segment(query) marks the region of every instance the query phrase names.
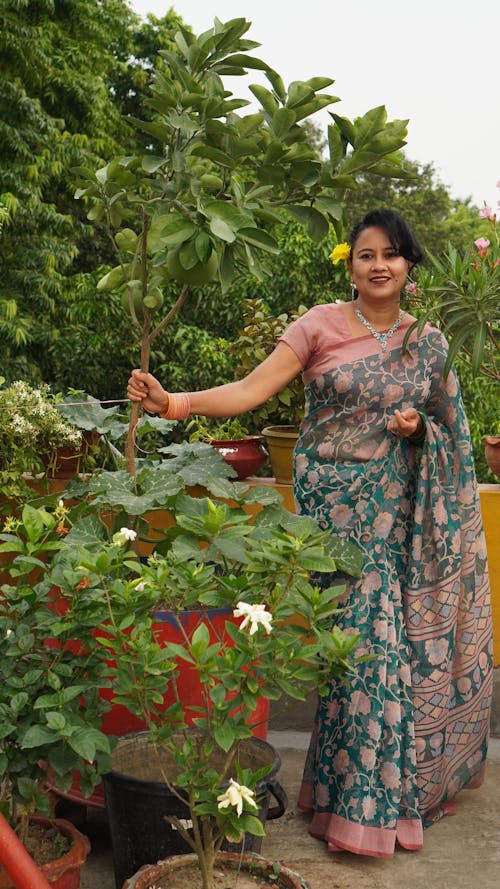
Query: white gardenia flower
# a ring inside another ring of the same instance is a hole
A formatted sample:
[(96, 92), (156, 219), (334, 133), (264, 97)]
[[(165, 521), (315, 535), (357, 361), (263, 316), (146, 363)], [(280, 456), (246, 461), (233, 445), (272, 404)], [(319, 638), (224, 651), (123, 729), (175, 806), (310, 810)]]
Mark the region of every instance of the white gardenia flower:
[(244, 617), (239, 629), (244, 630), (250, 623), (250, 628), (249, 632), (252, 636), (258, 629), (261, 624), (268, 635), (271, 631), (273, 618), (270, 612), (266, 610), (265, 604), (250, 604), (240, 601), (237, 606), (233, 611), (234, 617)]
[(120, 545), (124, 545), (128, 541), (136, 541), (137, 533), (133, 530), (126, 527), (122, 527), (119, 532), (115, 533), (113, 537), (113, 542)]
[(236, 809), (238, 817), (242, 815), (244, 801), (258, 810), (258, 806), (255, 800), (255, 796), (254, 791), (230, 778), (229, 782), (229, 786), (225, 792), (217, 797), (218, 807), (221, 810), (233, 805)]

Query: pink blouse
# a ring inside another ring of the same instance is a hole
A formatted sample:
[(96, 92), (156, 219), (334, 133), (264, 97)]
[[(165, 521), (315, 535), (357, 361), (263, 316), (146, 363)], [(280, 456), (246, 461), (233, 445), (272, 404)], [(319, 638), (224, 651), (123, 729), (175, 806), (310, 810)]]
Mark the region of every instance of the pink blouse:
[[(353, 336), (340, 303), (315, 306), (300, 318), (293, 322), (279, 339), (293, 349), (303, 367), (303, 379), (305, 386), (313, 379), (326, 372), (345, 363), (379, 353), (383, 355), (380, 343), (368, 330), (366, 335)], [(398, 329), (388, 342), (388, 355), (392, 350), (401, 348), (407, 329), (413, 322), (410, 315), (406, 315)], [(411, 335), (410, 342), (416, 341), (416, 330)], [(427, 324), (423, 333), (427, 333), (433, 328)]]

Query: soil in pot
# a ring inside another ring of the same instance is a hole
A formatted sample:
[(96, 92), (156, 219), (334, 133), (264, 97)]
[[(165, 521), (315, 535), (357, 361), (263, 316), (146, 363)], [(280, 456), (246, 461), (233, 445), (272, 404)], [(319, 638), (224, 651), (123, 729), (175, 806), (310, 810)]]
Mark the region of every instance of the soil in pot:
[[(63, 819), (49, 819), (35, 816), (31, 818), (28, 837), (25, 847), (47, 881), (55, 889), (80, 889), (80, 873), (90, 851), (90, 844), (88, 838), (79, 832), (70, 822)], [(14, 889), (14, 882), (0, 865), (0, 889)]]
[[(221, 853), (218, 857), (214, 872), (214, 889), (269, 889), (310, 889), (309, 884), (299, 875), (295, 873), (279, 862), (272, 862), (258, 856), (241, 856), (234, 853)], [(124, 883), (122, 889), (197, 889), (202, 889), (201, 875), (194, 855), (175, 856), (155, 865), (146, 865), (132, 877)]]

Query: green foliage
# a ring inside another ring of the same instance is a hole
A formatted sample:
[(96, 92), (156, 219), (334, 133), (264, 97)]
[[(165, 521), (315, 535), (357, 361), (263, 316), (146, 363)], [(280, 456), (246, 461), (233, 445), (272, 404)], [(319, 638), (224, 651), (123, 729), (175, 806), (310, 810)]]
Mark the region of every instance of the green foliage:
[[(247, 300), (247, 307), (242, 330), (239, 336), (231, 345), (231, 351), (237, 361), (236, 372), (237, 378), (243, 378), (272, 352), (279, 338), (292, 321), (304, 314), (306, 307), (300, 306), (296, 311), (289, 314), (283, 313), (277, 316), (271, 315), (267, 306), (261, 299)], [(297, 377), (282, 390), (248, 415), (249, 423), (260, 432), (262, 427), (270, 424), (298, 426), (304, 412), (304, 390), (301, 378)]]
[[(113, 699), (146, 722), (153, 757), (157, 745), (172, 755), (176, 767), (174, 777), (162, 770), (162, 779), (177, 795), (180, 790), (195, 829), (191, 833), (177, 817), (168, 818), (205, 864), (205, 873), (213, 873), (213, 855), (223, 837), (236, 839), (244, 830), (261, 836), (263, 826), (253, 816), (255, 786), (265, 773), (261, 769), (237, 767), (241, 742), (251, 736), (252, 716), (260, 699), (277, 700), (287, 693), (302, 701), (309, 689), (322, 689), (332, 675), (344, 676), (355, 668), (358, 635), (345, 636), (333, 623), (343, 586), (335, 585), (337, 571), (359, 576), (362, 561), (358, 549), (322, 530), (312, 519), (293, 515), (279, 505), (277, 492), (232, 484), (230, 502), (211, 498), (193, 498), (174, 484), (163, 499), (175, 525), (159, 542), (154, 558), (142, 563), (128, 547), (134, 533), (125, 528), (110, 534), (93, 520), (97, 499), (86, 518), (82, 512), (49, 570), (50, 581), (61, 586), (64, 595), (76, 587), (101, 605), (94, 608), (97, 636), (112, 679)], [(184, 627), (183, 611), (228, 608), (224, 637), (213, 638), (202, 612), (195, 628)], [(154, 610), (166, 610), (181, 629), (180, 642), (157, 643)], [(179, 678), (180, 666), (187, 663), (202, 691), (202, 704), (194, 708), (184, 703)], [(324, 575), (332, 584), (321, 590), (311, 582), (311, 571)], [(105, 481), (100, 493), (113, 502), (117, 487)], [(176, 702), (165, 710), (164, 695), (171, 688)], [(260, 510), (254, 520), (249, 513)], [(121, 504), (128, 510), (128, 497)]]
[(96, 644), (91, 632), (93, 624), (91, 596), (81, 596), (79, 590), (71, 589), (63, 601), (55, 602), (52, 584), (46, 578), (47, 565), (64, 547), (66, 510), (60, 505), (53, 513), (26, 505), (19, 520), (10, 519), (0, 535), (0, 553), (10, 561), (2, 568), (8, 579), (2, 586), (0, 601), (0, 734), (2, 741), (0, 756), (0, 779), (2, 810), (8, 812), (13, 825), (21, 815), (20, 833), (24, 834), (27, 817), (34, 812), (50, 813), (50, 803), (46, 788), (47, 779), (55, 780), (62, 789), (69, 789), (73, 780), (72, 769), (81, 772), (81, 789), (84, 794), (91, 794), (101, 772), (109, 769), (110, 739), (99, 730), (105, 706), (97, 690), (106, 684), (106, 670), (101, 658), (94, 656)]
[(210, 443), (211, 441), (236, 440), (245, 439), (248, 434), (248, 430), (242, 423), (239, 417), (230, 418), (222, 421), (215, 419), (209, 419), (195, 415), (190, 419), (185, 428), (185, 433), (189, 436), (188, 440), (191, 442), (196, 441), (204, 441)]
[(486, 463), (483, 439), (485, 435), (500, 435), (499, 399), (498, 394), (498, 382), (480, 375), (473, 377), (470, 367), (459, 357), (456, 363), (456, 368), (459, 379), (466, 412), (468, 418), (473, 447), (476, 474), (479, 482), (486, 484), (498, 484), (498, 479), (491, 471)]
[(4, 364), (9, 364), (9, 378), (23, 377), (30, 380), (51, 379), (50, 347), (61, 331), (60, 304), (67, 298), (73, 262), (85, 268), (85, 255), (95, 264), (96, 250), (101, 252), (100, 264), (109, 254), (99, 233), (83, 229), (81, 208), (74, 202), (69, 170), (78, 163), (96, 164), (98, 158), (117, 152), (117, 145), (129, 146), (129, 136), (113, 95), (113, 78), (131, 53), (130, 26), (137, 21), (124, 0), (102, 0), (97, 15), (95, 0), (76, 0), (72, 3), (32, 0), (4, 0), (0, 12), (0, 197), (11, 216), (1, 235), (0, 254), (3, 271), (0, 287), (0, 333), (4, 347)]
[[(104, 290), (116, 288), (140, 289), (143, 306), (152, 312), (162, 308), (162, 293), (175, 257), (175, 277), (188, 285), (195, 269), (207, 267), (217, 258), (218, 279), (225, 293), (240, 267), (262, 280), (266, 270), (266, 255), (279, 253), (276, 241), (266, 229), (284, 222), (280, 209), (284, 206), (319, 241), (328, 233), (329, 223), (339, 227), (342, 216), (341, 197), (348, 181), (354, 187), (356, 171), (366, 169), (379, 170), (382, 157), (395, 174), (402, 164), (393, 154), (404, 142), (406, 122), (388, 122), (384, 108), (376, 109), (353, 123), (338, 118), (330, 127), (331, 156), (322, 164), (307, 143), (307, 134), (300, 124), (318, 110), (338, 100), (320, 91), (333, 82), (328, 78), (313, 78), (305, 83), (293, 82), (286, 90), (278, 74), (264, 62), (246, 53), (257, 44), (242, 38), (250, 26), (242, 18), (223, 24), (216, 20), (214, 28), (196, 38), (182, 26), (176, 36), (176, 50), (159, 52), (169, 69), (157, 72), (148, 106), (156, 113), (153, 121), (134, 120), (135, 125), (148, 134), (159, 148), (141, 158), (118, 158), (92, 175), (88, 169), (79, 169), (81, 187), (77, 194), (91, 204), (90, 219), (107, 218), (118, 236), (125, 230), (133, 232), (129, 244), (122, 237), (114, 238), (120, 262), (98, 285)], [(242, 76), (250, 68), (262, 69), (272, 90), (254, 84), (251, 88), (260, 105), (259, 112), (240, 116), (236, 112), (248, 103), (224, 88), (223, 75)], [(139, 204), (146, 208), (142, 222), (136, 211)], [(132, 309), (132, 319), (137, 328), (139, 320)]]
[(429, 320), (443, 331), (449, 342), (449, 352), (444, 371), (446, 375), (459, 354), (470, 365), (473, 377), (481, 374), (497, 381), (500, 377), (499, 335), (500, 325), (500, 262), (498, 238), (495, 226), (493, 233), (495, 243), (491, 245), (488, 240), (485, 247), (478, 246), (479, 242), (462, 255), (450, 245), (446, 254), (442, 257), (430, 256), (432, 272), (425, 272), (418, 279), (418, 286), (413, 300), (419, 307), (419, 330)]

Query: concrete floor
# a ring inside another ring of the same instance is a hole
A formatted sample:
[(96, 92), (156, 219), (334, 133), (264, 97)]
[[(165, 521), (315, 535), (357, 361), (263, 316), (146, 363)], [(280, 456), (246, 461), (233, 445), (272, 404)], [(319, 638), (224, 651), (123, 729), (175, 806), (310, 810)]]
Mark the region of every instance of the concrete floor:
[[(268, 858), (282, 860), (293, 870), (301, 873), (313, 889), (477, 889), (499, 889), (500, 878), (500, 738), (492, 738), (486, 780), (481, 789), (469, 792), (465, 791), (457, 798), (457, 815), (442, 820), (424, 833), (424, 850), (417, 852), (398, 851), (392, 860), (371, 859), (346, 853), (334, 855), (328, 852), (323, 843), (310, 837), (307, 831), (308, 818), (296, 811), (295, 806), (309, 734), (302, 731), (279, 730), (269, 732), (269, 740), (282, 756), (282, 767), (277, 778), (288, 794), (289, 804), (283, 818), (267, 823), (261, 854)], [(81, 889), (116, 889), (108, 830), (103, 814), (90, 812), (86, 829), (91, 839), (92, 851), (82, 873)]]

